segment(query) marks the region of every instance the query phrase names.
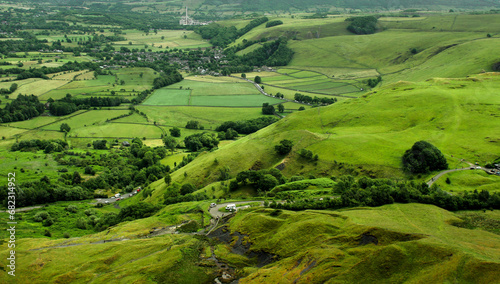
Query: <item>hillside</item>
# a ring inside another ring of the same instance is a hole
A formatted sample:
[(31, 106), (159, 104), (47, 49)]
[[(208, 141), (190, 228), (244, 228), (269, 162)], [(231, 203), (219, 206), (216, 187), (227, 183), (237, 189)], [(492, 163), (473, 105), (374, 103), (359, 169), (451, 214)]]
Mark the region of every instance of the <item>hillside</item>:
[[(16, 276), (17, 282), (44, 283), (103, 283), (124, 283), (210, 283), (225, 270), (240, 279), (240, 283), (292, 283), (350, 283), (424, 281), (492, 283), (498, 278), (500, 249), (498, 235), (479, 229), (464, 229), (449, 224), (460, 221), (461, 216), (433, 206), (416, 204), (397, 204), (373, 208), (363, 208), (335, 211), (307, 211), (299, 212), (264, 209), (255, 209), (240, 212), (227, 224), (207, 237), (184, 233), (174, 234), (167, 229), (187, 216), (199, 220), (195, 214), (188, 214), (196, 207), (208, 208), (206, 203), (188, 203), (168, 206), (154, 217), (123, 223), (101, 233), (78, 238), (49, 240), (25, 238), (18, 241), (17, 256), (23, 260), (18, 266)], [(6, 283), (8, 275), (2, 272), (0, 281)], [(3, 249), (0, 254), (5, 259), (8, 251)]]
[[(405, 176), (401, 170), (401, 155), (417, 141), (422, 140), (429, 141), (443, 152), (451, 168), (469, 166), (460, 160), (483, 163), (496, 158), (500, 149), (498, 133), (491, 130), (496, 128), (498, 115), (496, 111), (500, 102), (497, 92), (500, 79), (497, 73), (489, 73), (462, 79), (433, 79), (420, 83), (400, 82), (387, 85), (356, 100), (343, 101), (327, 107), (320, 107), (290, 115), (279, 122), (210, 153), (203, 153), (194, 161), (172, 174), (173, 179), (181, 183), (189, 182), (200, 188), (219, 179), (221, 165), (228, 166), (233, 177), (240, 171), (249, 169), (258, 165), (263, 169), (284, 163), (283, 173), (287, 176), (300, 175), (310, 175), (329, 176), (338, 172), (397, 178)], [(274, 147), (281, 140), (286, 138), (294, 141), (293, 151), (285, 157), (276, 154)], [(319, 162), (304, 162), (297, 153), (302, 147), (319, 155)], [(157, 190), (153, 192), (152, 200), (161, 199), (165, 188), (163, 181), (159, 181), (151, 185)], [(339, 170), (339, 164), (347, 165)]]

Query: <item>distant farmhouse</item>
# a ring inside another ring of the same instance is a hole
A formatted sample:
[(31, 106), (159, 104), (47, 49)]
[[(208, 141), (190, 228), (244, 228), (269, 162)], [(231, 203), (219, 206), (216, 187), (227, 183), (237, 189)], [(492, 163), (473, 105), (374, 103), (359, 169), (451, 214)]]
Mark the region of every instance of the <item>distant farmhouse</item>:
[(188, 9), (186, 5), (186, 12), (185, 16), (182, 16), (180, 21), (179, 22), (180, 25), (206, 25), (210, 23), (211, 22), (204, 22), (198, 21), (193, 19), (188, 16)]

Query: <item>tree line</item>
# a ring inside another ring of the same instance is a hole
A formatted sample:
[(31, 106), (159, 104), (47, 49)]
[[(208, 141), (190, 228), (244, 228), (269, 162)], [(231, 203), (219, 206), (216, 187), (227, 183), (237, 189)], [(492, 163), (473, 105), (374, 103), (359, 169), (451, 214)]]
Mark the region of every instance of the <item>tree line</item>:
[(493, 194), (486, 190), (479, 191), (475, 190), (471, 192), (467, 191), (460, 194), (452, 194), (442, 190), (437, 186), (429, 187), (425, 182), (417, 183), (413, 181), (396, 181), (388, 179), (373, 179), (366, 177), (362, 177), (357, 180), (351, 176), (344, 176), (335, 179), (336, 183), (331, 192), (341, 197), (337, 198), (325, 198), (322, 200), (316, 200), (306, 199), (293, 201), (282, 204), (274, 202), (269, 207), (290, 210), (323, 209), (336, 209), (349, 207), (366, 206), (380, 206), (395, 203), (416, 203), (431, 204), (451, 211), (460, 210), (500, 209), (500, 194), (496, 192)]
[(45, 105), (39, 102), (38, 97), (31, 95), (23, 95), (19, 94), (16, 99), (7, 104), (4, 108), (0, 110), (0, 123), (6, 123), (11, 122), (22, 121), (30, 119), (38, 116), (42, 114), (45, 110)]

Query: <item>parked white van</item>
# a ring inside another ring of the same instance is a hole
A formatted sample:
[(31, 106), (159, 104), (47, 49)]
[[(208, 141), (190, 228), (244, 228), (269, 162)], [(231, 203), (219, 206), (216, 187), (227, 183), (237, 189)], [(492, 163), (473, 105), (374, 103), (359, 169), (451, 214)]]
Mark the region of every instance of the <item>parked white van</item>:
[(234, 204), (229, 204), (226, 206), (226, 210), (231, 211), (236, 211), (236, 205)]

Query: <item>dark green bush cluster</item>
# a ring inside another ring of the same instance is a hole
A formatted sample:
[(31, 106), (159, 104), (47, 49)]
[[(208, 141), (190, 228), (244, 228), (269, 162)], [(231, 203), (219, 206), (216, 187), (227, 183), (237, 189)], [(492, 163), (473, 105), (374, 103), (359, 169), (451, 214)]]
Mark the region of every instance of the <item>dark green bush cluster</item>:
[(284, 23), (280, 20), (272, 20), (274, 21), (270, 21), (266, 23), (266, 28), (267, 28), (283, 24)]
[(347, 28), (350, 32), (360, 35), (367, 34), (372, 34), (376, 32), (376, 26), (378, 19), (374, 16), (365, 16), (361, 17), (354, 17), (348, 18), (345, 20), (351, 22)]
[(352, 176), (343, 176), (337, 179), (337, 183), (334, 187), (334, 192), (341, 196), (338, 198), (326, 198), (322, 200), (305, 199), (283, 204), (277, 203), (271, 203), (269, 207), (290, 210), (321, 209), (335, 209), (348, 207), (367, 206), (379, 206), (396, 202), (401, 203), (415, 203), (432, 204), (448, 210), (463, 210), (492, 209), (500, 209), (500, 194), (496, 192), (492, 194), (485, 190), (480, 191), (468, 192), (467, 191), (462, 194), (451, 194), (442, 190), (435, 186), (430, 187), (425, 183), (415, 183), (414, 181), (398, 182), (387, 179), (371, 179), (364, 176), (356, 181)]
[(367, 83), (369, 87), (373, 88), (378, 85), (378, 83), (382, 81), (382, 80), (381, 76), (379, 76), (375, 79), (368, 79)]
[(402, 157), (403, 169), (408, 172), (416, 174), (417, 173), (427, 173), (431, 171), (444, 170), (448, 168), (447, 162), (441, 151), (428, 142), (424, 141), (418, 141), (413, 145), (411, 149), (407, 150)]
[(19, 94), (17, 98), (6, 104), (5, 108), (0, 110), (0, 123), (5, 123), (9, 122), (22, 121), (30, 119), (36, 117), (40, 115), (45, 111), (45, 107), (43, 103), (40, 103), (37, 97), (32, 95), (31, 96)]
[(255, 171), (250, 170), (241, 172), (237, 174), (236, 179), (236, 184), (230, 185), (231, 190), (235, 190), (239, 185), (244, 185), (249, 184), (254, 186), (254, 187), (263, 191), (268, 191), (278, 185), (286, 183), (286, 179), (278, 169), (272, 168), (274, 169), (266, 169)]
[(218, 126), (215, 130), (219, 132), (224, 131), (224, 132), (231, 128), (240, 134), (248, 134), (253, 133), (279, 120), (277, 117), (269, 116), (261, 117), (254, 119), (247, 120), (241, 121), (227, 121)]
[(36, 151), (43, 150), (47, 153), (58, 152), (62, 151), (68, 147), (68, 143), (62, 140), (44, 140), (34, 139), (32, 140), (23, 140), (19, 142), (12, 145), (11, 147), (11, 151)]
[(184, 142), (187, 149), (194, 152), (204, 149), (210, 150), (217, 147), (219, 143), (219, 141), (215, 135), (216, 134), (211, 134), (207, 132), (202, 132), (204, 133), (199, 133), (195, 134), (185, 137)]

